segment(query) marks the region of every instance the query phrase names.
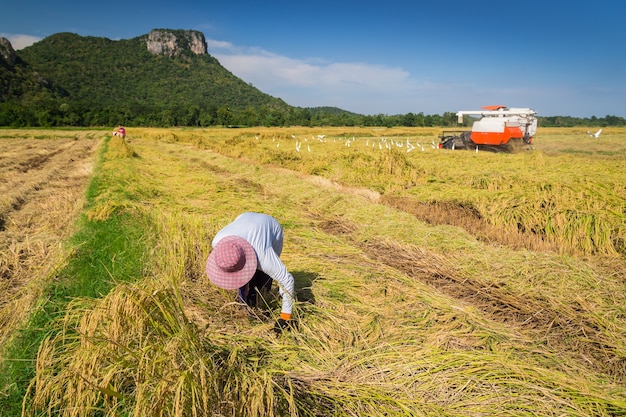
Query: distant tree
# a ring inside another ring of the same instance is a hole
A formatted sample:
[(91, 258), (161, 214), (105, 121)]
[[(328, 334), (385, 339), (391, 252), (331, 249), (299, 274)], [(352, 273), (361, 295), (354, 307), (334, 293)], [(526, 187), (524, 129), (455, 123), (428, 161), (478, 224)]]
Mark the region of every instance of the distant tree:
[(258, 114), (257, 109), (252, 106), (248, 106), (242, 111), (240, 115), (240, 119), (238, 123), (239, 124), (247, 126), (259, 126), (259, 118)]
[(199, 117), (199, 125), (202, 127), (208, 127), (213, 125), (214, 123), (214, 119), (210, 113), (206, 111), (202, 111)]
[(293, 124), (297, 125), (306, 126), (311, 126), (312, 115), (310, 109), (306, 108), (298, 108), (292, 112), (294, 117)]
[(402, 117), (402, 125), (410, 127), (416, 126), (416, 119), (415, 115), (411, 112), (409, 112)]
[(166, 109), (161, 112), (159, 126), (162, 127), (169, 127), (174, 126), (176, 125), (176, 121), (173, 113), (171, 109)]
[(223, 126), (227, 126), (231, 124), (232, 124), (233, 118), (233, 112), (226, 106), (222, 106), (217, 109), (217, 123)]
[(622, 117), (620, 117), (612, 115), (606, 115), (605, 117), (606, 125), (609, 126), (623, 126), (626, 124), (626, 120)]
[(445, 112), (442, 117), (442, 122), (443, 126), (456, 126), (458, 123), (456, 113), (450, 112)]

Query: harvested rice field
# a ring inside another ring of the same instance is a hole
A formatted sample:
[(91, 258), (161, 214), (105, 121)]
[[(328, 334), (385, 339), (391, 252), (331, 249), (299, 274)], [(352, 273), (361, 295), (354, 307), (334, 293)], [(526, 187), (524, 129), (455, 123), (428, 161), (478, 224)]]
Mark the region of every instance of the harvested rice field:
[[(583, 129), (540, 129), (533, 148), (511, 153), (438, 150), (438, 129), (294, 128), (237, 129), (129, 129), (126, 141), (105, 130), (0, 130), (0, 276), (2, 280), (1, 312), (0, 415), (109, 416), (625, 416), (626, 412), (626, 129), (606, 128), (600, 138), (589, 138)], [(296, 280), (296, 300), (292, 329), (277, 337), (271, 329), (281, 309), (276, 287), (266, 296), (264, 307), (248, 311), (236, 302), (236, 293), (212, 286), (203, 272), (214, 234), (244, 210), (273, 215), (285, 228), (285, 244), (281, 258)]]

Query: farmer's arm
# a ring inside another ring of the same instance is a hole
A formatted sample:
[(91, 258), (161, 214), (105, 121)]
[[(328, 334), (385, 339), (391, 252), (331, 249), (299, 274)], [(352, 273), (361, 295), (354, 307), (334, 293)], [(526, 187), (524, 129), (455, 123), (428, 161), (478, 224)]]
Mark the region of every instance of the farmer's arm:
[(273, 250), (267, 250), (264, 256), (259, 258), (260, 264), (260, 268), (274, 280), (279, 284), (279, 292), (282, 297), (281, 319), (290, 320), (295, 297), (294, 284), (294, 279), (291, 273), (289, 273), (287, 269), (278, 256)]

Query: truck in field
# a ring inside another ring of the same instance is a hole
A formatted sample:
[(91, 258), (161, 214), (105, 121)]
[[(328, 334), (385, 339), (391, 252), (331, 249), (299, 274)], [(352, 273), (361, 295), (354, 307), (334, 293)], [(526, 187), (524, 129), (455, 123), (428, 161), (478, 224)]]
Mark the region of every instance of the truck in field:
[(483, 149), (495, 151), (513, 151), (525, 147), (531, 147), (537, 128), (536, 112), (529, 108), (510, 108), (500, 105), (482, 107), (482, 110), (457, 112), (458, 122), (462, 125), (464, 116), (481, 117), (473, 123), (471, 131), (453, 130), (444, 130), (440, 136), (439, 148), (448, 149)]

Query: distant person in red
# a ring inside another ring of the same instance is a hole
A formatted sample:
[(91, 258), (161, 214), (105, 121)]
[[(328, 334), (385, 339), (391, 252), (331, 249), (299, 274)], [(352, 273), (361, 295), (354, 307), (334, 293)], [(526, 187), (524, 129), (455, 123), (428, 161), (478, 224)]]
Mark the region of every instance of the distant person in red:
[(123, 138), (121, 139), (125, 139), (126, 135), (126, 133), (125, 128), (121, 125), (119, 125), (117, 129), (113, 132), (113, 136), (119, 136)]

